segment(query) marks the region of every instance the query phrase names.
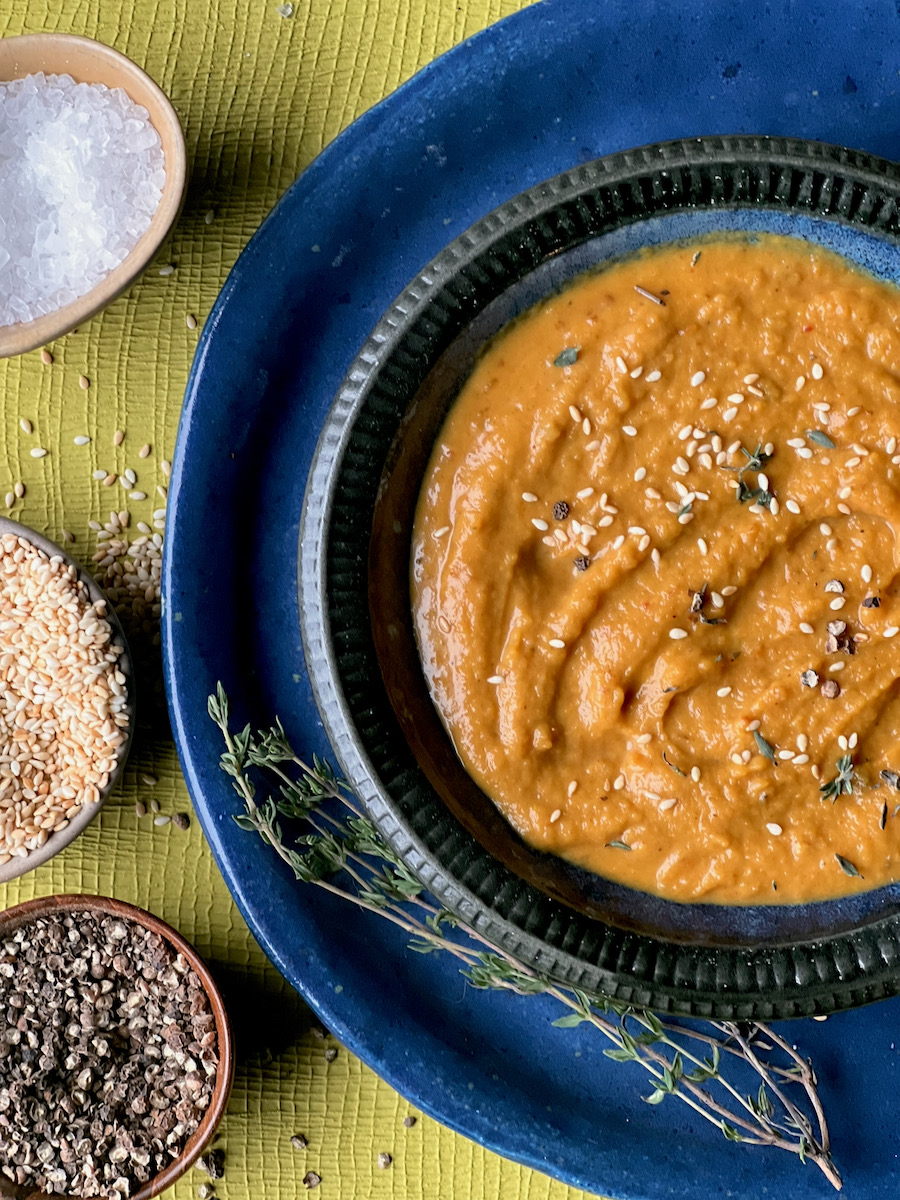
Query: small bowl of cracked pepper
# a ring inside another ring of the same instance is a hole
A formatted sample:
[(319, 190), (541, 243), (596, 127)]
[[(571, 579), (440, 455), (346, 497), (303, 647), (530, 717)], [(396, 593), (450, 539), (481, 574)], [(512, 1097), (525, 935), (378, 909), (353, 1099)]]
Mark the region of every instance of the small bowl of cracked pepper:
[(200, 1158), (225, 1110), (233, 1074), (232, 1037), (222, 999), (205, 963), (177, 932), (150, 913), (116, 900), (86, 895), (63, 895), (27, 901), (0, 914), (0, 1197), (30, 1200), (53, 1196), (143, 1200), (159, 1195)]

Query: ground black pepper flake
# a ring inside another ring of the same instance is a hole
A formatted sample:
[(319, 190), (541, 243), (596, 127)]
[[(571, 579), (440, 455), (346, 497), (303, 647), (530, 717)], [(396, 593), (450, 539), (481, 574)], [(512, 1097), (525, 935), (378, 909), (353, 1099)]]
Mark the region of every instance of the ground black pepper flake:
[(377, 1159), (378, 1167), (383, 1170), (388, 1169), (391, 1165), (393, 1160), (391, 1154), (387, 1152), (379, 1152)]
[(863, 607), (870, 609), (880, 607), (880, 601), (879, 597), (873, 595), (865, 597), (862, 603)]
[(413, 1116), (406, 1116), (403, 1121), (404, 1127), (408, 1128), (412, 1128), (416, 1123), (416, 1118)]
[(833, 699), (838, 697), (840, 693), (840, 686), (836, 680), (832, 679), (828, 679), (823, 682), (820, 690), (823, 697), (827, 699)]
[(190, 825), (190, 818), (188, 813), (176, 813), (172, 818), (172, 824), (181, 831), (186, 831)]
[(556, 521), (563, 521), (568, 517), (570, 510), (569, 504), (564, 500), (560, 500), (555, 503), (553, 507), (553, 516)]
[(576, 570), (582, 572), (587, 570), (590, 564), (589, 558), (582, 556), (575, 558), (574, 563)]
[(325, 1050), (324, 1055), (326, 1062), (331, 1063), (336, 1059), (338, 1053), (337, 1048), (331, 1047)]
[(13, 930), (0, 943), (0, 1171), (13, 1184), (55, 1195), (116, 1198), (130, 1195), (177, 1157), (209, 1107), (217, 1064), (215, 1021), (200, 979), (161, 935), (119, 917), (78, 910), (67, 915), (40, 917)]
[(290, 1138), (290, 1145), (295, 1149), (299, 1151), (306, 1150), (308, 1147), (308, 1140), (303, 1134), (296, 1134)]
[(223, 1177), (224, 1173), (225, 1158), (224, 1153), (221, 1149), (210, 1150), (206, 1155), (199, 1157), (196, 1165), (199, 1170), (203, 1171), (207, 1174), (214, 1180)]
[(309, 1191), (319, 1186), (321, 1182), (321, 1178), (315, 1171), (308, 1171), (302, 1181), (303, 1184)]

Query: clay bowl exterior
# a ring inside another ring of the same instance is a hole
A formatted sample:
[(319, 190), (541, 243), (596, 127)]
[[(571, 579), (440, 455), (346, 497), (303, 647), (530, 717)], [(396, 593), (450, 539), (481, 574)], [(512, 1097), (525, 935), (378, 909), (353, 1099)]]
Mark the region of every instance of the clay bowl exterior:
[[(165, 1169), (134, 1193), (130, 1200), (150, 1200), (167, 1190), (195, 1163), (210, 1143), (225, 1111), (233, 1080), (234, 1068), (233, 1036), (222, 996), (207, 966), (197, 952), (176, 930), (146, 910), (115, 899), (93, 895), (63, 894), (24, 902), (0, 913), (0, 938), (39, 917), (63, 917), (74, 912), (88, 911), (98, 915), (122, 918), (157, 934), (186, 959), (202, 983), (215, 1021), (219, 1062), (212, 1097), (204, 1118), (179, 1155)], [(25, 1200), (53, 1200), (45, 1192), (24, 1190)]]
[[(130, 717), (127, 736), (107, 785), (101, 792), (97, 803), (81, 805), (64, 830), (51, 834), (43, 846), (24, 857), (14, 857), (0, 867), (0, 884), (5, 883), (43, 864), (70, 844), (96, 816), (121, 778), (125, 767), (132, 742), (135, 725), (135, 679), (132, 659), (121, 625), (111, 605), (107, 603), (106, 619), (112, 627), (114, 642), (124, 648), (119, 660), (119, 666), (126, 679)], [(0, 518), (0, 536), (11, 534), (25, 539), (50, 556), (60, 556), (69, 566), (75, 566), (92, 602), (106, 599), (98, 583), (69, 555), (53, 542), (25, 526), (8, 518)]]
[(38, 72), (70, 75), (78, 82), (103, 84), (111, 88), (121, 87), (134, 102), (146, 108), (162, 142), (167, 177), (159, 205), (148, 228), (126, 258), (87, 293), (56, 311), (26, 322), (0, 327), (0, 358), (13, 356), (42, 346), (82, 324), (111, 302), (134, 282), (157, 252), (181, 210), (186, 185), (187, 159), (183, 133), (175, 110), (163, 92), (138, 66), (120, 52), (91, 39), (73, 35), (46, 33), (0, 39), (0, 81), (7, 81)]
[(413, 512), (430, 452), (448, 410), (483, 345), (510, 320), (584, 271), (637, 250), (712, 234), (772, 232), (806, 239), (841, 253), (884, 278), (900, 281), (900, 166), (865, 154), (800, 140), (758, 137), (716, 137), (649, 146), (581, 165), (516, 197), (476, 223), (429, 263), (383, 316), (351, 366), (327, 418), (308, 480), (300, 537), (299, 592), (304, 648), (320, 713), (344, 773), (381, 833), (442, 904), (500, 946), (543, 972), (582, 989), (664, 1011), (739, 1019), (803, 1016), (830, 1012), (900, 993), (900, 884), (824, 902), (790, 906), (734, 906), (677, 903), (611, 882), (527, 846), (466, 773), (430, 700), (418, 658), (409, 603), (409, 563)]

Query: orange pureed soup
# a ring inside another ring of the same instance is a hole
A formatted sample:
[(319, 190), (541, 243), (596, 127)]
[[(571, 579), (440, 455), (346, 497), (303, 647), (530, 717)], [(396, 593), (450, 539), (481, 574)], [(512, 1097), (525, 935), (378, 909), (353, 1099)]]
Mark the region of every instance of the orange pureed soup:
[(433, 698), (466, 768), (528, 843), (625, 884), (682, 901), (789, 903), (832, 897), (900, 879), (900, 606), (896, 574), (900, 561), (900, 291), (861, 272), (833, 254), (792, 239), (764, 236), (707, 241), (646, 252), (578, 281), (502, 330), (481, 356), (439, 434), (418, 503), (411, 564), (412, 605), (423, 666)]

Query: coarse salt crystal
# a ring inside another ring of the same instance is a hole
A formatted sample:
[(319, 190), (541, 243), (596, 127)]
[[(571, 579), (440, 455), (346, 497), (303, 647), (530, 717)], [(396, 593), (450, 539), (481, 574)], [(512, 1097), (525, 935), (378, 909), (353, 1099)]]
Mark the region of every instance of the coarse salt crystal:
[(161, 199), (166, 177), (162, 144), (145, 108), (133, 103), (124, 91), (99, 84), (78, 84), (69, 76), (36, 74), (0, 84), (0, 144), (3, 148), (2, 184), (4, 224), (0, 225), (0, 327), (27, 321), (62, 308), (93, 288), (126, 258), (148, 227)]

